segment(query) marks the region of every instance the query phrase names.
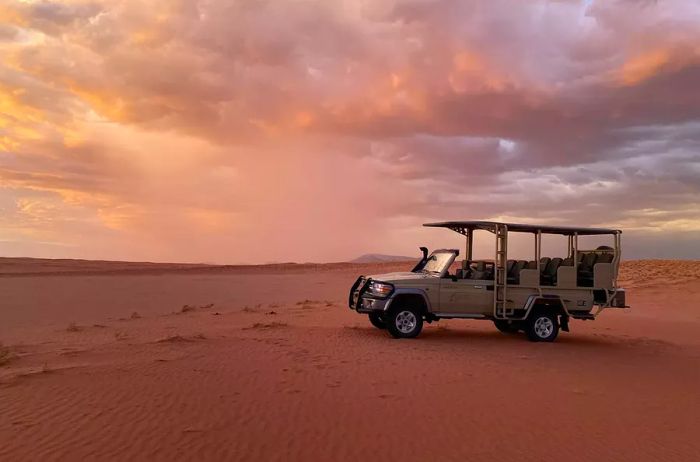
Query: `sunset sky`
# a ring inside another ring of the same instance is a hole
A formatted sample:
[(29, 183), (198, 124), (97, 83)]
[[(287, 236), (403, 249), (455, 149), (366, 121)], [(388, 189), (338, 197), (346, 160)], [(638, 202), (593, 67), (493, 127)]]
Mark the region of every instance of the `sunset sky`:
[(447, 231), (420, 228), (423, 222), (452, 219), (500, 219), (519, 222), (621, 227), (626, 258), (666, 257), (700, 258), (700, 3), (696, 0), (551, 0), (547, 1), (365, 0), (110, 0), (0, 1), (0, 256), (248, 263), (279, 261), (340, 261), (371, 252), (414, 255), (418, 245), (457, 246), (462, 241)]

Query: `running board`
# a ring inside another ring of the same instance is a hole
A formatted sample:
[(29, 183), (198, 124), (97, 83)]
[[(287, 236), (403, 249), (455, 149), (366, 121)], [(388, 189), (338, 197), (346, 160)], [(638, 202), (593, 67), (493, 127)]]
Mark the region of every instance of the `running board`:
[(486, 319), (486, 316), (481, 314), (470, 314), (448, 313), (435, 313), (435, 312), (431, 314), (435, 317), (442, 319), (450, 319), (454, 318), (465, 319)]

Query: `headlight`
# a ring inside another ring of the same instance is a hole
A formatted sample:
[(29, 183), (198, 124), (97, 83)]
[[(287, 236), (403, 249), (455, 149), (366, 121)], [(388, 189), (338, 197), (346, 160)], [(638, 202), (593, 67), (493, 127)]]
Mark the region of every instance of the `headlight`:
[(369, 290), (370, 294), (380, 297), (387, 297), (394, 290), (394, 286), (392, 284), (384, 283), (373, 281), (370, 285)]

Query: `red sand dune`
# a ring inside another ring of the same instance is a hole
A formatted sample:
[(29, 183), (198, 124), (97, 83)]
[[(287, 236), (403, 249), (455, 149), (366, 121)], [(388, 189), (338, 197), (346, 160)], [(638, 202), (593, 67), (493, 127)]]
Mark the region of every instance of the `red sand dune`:
[(1, 324), (0, 329), (0, 460), (463, 460), (674, 461), (697, 460), (700, 404), (700, 262), (652, 261), (625, 262), (620, 279), (630, 289), (631, 310), (609, 310), (594, 322), (575, 321), (555, 344), (531, 344), (522, 337), (499, 334), (489, 322), (443, 321), (428, 326), (418, 340), (394, 340), (345, 307), (347, 290), (357, 275), (405, 268), (407, 264), (272, 265), (257, 267), (226, 267), (6, 259), (0, 261)]

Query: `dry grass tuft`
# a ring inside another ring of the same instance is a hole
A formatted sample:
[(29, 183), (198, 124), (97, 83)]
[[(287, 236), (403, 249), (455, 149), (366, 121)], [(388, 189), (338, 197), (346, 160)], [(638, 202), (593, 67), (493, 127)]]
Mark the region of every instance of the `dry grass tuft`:
[(18, 357), (10, 348), (6, 347), (0, 343), (0, 366), (4, 366), (14, 360)]
[(196, 334), (190, 337), (183, 336), (178, 334), (169, 336), (156, 340), (156, 343), (189, 343), (198, 340), (206, 340), (206, 335), (199, 333), (201, 334)]
[(250, 307), (246, 305), (246, 306), (243, 307), (241, 311), (247, 313), (255, 313), (256, 311), (256, 309)]
[(280, 328), (288, 326), (288, 324), (283, 322), (270, 322), (268, 323), (255, 323), (251, 326), (243, 329), (271, 329)]
[(184, 304), (180, 311), (181, 313), (185, 313), (194, 311), (198, 308), (195, 306), (191, 306), (186, 304), (185, 306)]
[(79, 332), (83, 330), (83, 328), (82, 327), (77, 325), (75, 322), (71, 322), (67, 328), (66, 331), (69, 332)]
[(192, 340), (180, 335), (172, 335), (156, 340), (156, 343), (182, 343), (191, 342)]
[(127, 338), (127, 334), (126, 333), (121, 331), (118, 331), (114, 333), (114, 336), (117, 341), (125, 340)]
[(141, 316), (138, 312), (134, 311), (131, 315), (130, 318), (133, 319), (137, 319), (141, 318)]

